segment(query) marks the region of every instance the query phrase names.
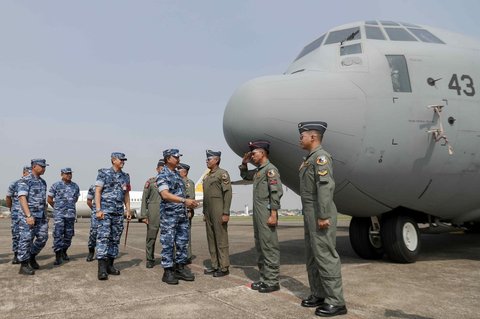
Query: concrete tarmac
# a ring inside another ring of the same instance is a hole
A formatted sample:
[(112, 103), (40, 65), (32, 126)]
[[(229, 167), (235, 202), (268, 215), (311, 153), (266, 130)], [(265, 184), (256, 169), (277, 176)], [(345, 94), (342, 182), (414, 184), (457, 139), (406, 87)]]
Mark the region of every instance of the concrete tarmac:
[[(316, 318), (313, 308), (300, 307), (300, 300), (310, 294), (305, 266), (303, 232), (303, 223), (299, 221), (281, 221), (278, 231), (281, 249), (280, 291), (263, 295), (248, 288), (258, 277), (251, 219), (233, 217), (229, 225), (231, 275), (219, 278), (203, 275), (203, 268), (210, 263), (202, 217), (194, 217), (192, 228), (194, 259), (191, 269), (197, 275), (194, 282), (182, 282), (174, 287), (161, 282), (163, 271), (158, 262), (152, 270), (145, 267), (145, 240), (146, 226), (135, 221), (130, 223), (127, 246), (123, 246), (125, 233), (122, 237), (121, 254), (115, 263), (121, 271), (121, 276), (112, 276), (106, 281), (97, 281), (97, 262), (86, 262), (89, 222), (86, 218), (76, 223), (75, 235), (69, 254), (72, 260), (60, 266), (53, 266), (52, 235), (53, 224), (51, 219), (47, 245), (37, 258), (41, 267), (34, 276), (18, 275), (19, 265), (11, 265), (10, 219), (0, 219), (0, 318), (253, 318)], [(394, 264), (387, 260), (369, 261), (357, 258), (350, 245), (348, 235), (348, 221), (340, 221), (338, 229), (337, 248), (342, 260), (343, 283), (348, 314), (340, 318), (480, 318), (480, 235), (459, 233), (432, 235), (422, 235), (422, 254), (415, 264)], [(160, 257), (160, 244), (156, 245), (156, 256)]]

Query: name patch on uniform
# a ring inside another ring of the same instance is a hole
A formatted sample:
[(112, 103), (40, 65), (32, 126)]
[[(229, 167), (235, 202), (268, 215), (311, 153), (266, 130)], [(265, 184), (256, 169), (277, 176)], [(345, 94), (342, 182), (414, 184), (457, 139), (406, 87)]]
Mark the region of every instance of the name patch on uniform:
[(322, 166), (327, 164), (328, 162), (328, 160), (326, 156), (324, 155), (320, 155), (322, 156), (318, 156), (316, 162), (318, 165), (322, 165)]
[(322, 176), (326, 176), (328, 174), (328, 170), (319, 170), (318, 173), (318, 175)]
[(275, 170), (271, 169), (272, 170), (268, 170), (267, 175), (267, 176), (271, 178), (275, 176), (276, 175)]

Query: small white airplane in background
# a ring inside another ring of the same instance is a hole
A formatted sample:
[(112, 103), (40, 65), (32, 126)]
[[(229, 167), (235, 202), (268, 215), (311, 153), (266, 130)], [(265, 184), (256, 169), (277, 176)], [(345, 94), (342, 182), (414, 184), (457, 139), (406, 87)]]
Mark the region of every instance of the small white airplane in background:
[(396, 262), (415, 262), (420, 250), (419, 223), (425, 233), (452, 230), (451, 226), (460, 226), (473, 230), (480, 230), (480, 198), (478, 194), (480, 166), (480, 42), (476, 39), (439, 29), (404, 22), (370, 20), (357, 22), (332, 28), (305, 47), (284, 74), (257, 78), (246, 83), (236, 90), (225, 109), (223, 124), (225, 138), (231, 149), (241, 157), (247, 149), (248, 142), (254, 139), (268, 139), (272, 142), (270, 158), (280, 171), (284, 184), (299, 194), (298, 168), (305, 153), (299, 146), (298, 122), (307, 121), (325, 121), (328, 125), (323, 146), (333, 156), (336, 186), (335, 199), (339, 212), (352, 216), (350, 227), (350, 240), (353, 248), (359, 256), (369, 259), (381, 258), (384, 254)]

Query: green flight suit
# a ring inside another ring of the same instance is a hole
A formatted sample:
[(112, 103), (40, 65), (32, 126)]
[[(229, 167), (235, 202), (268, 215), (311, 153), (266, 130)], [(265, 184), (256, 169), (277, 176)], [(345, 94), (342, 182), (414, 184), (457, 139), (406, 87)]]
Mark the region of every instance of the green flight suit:
[(227, 171), (217, 167), (215, 170), (209, 172), (203, 179), (203, 189), (204, 193), (203, 204), (203, 213), (205, 217), (207, 239), (211, 258), (212, 268), (226, 271), (230, 265), (229, 256), (228, 229), (228, 224), (222, 224), (222, 215), (229, 215), (232, 198), (232, 190), (230, 178)]
[[(193, 199), (195, 199), (195, 186), (194, 182), (187, 177), (183, 179), (185, 184), (186, 194), (186, 198)], [(194, 215), (194, 209), (186, 209), (191, 213), (191, 217), (189, 219), (189, 232), (188, 249), (188, 253), (187, 255), (188, 259), (192, 259), (192, 254), (191, 231), (192, 219)]]
[[(306, 263), (311, 294), (320, 298), (325, 298), (326, 303), (337, 306), (345, 305), (343, 294), (340, 259), (336, 249), (336, 234), (337, 212), (333, 199), (335, 184), (333, 177), (332, 159), (329, 153), (320, 146), (310, 152), (302, 164), (299, 171), (300, 183), (300, 194), (303, 208), (306, 252)], [(319, 229), (317, 219), (330, 219), (330, 226), (326, 229)]]
[(258, 256), (257, 262), (260, 274), (260, 281), (270, 286), (280, 284), (278, 279), (280, 264), (280, 251), (276, 226), (268, 226), (267, 221), (271, 214), (271, 210), (276, 210), (280, 209), (280, 200), (283, 194), (282, 185), (278, 169), (268, 161), (254, 170), (247, 170), (247, 165), (239, 165), (241, 177), (246, 180), (253, 180), (253, 221), (255, 245)]
[(156, 184), (156, 177), (150, 177), (145, 184), (143, 192), (141, 210), (140, 218), (148, 218), (147, 230), (146, 241), (146, 257), (147, 261), (155, 262), (154, 254), (155, 244), (159, 230), (160, 226), (160, 207), (161, 197), (158, 191), (158, 188)]

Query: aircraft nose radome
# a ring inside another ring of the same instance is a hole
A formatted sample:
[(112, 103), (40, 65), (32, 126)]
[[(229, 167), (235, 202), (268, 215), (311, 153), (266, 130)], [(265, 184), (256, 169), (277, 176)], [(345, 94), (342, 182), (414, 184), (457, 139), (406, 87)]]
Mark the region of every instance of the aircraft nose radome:
[[(231, 149), (240, 156), (247, 150), (247, 143), (253, 139), (269, 139), (272, 143), (272, 156), (275, 156), (275, 143), (281, 143), (284, 149), (286, 144), (290, 151), (301, 153), (298, 144), (299, 135), (297, 128), (298, 123), (303, 121), (316, 120), (328, 122), (328, 130), (325, 145), (334, 147), (331, 152), (337, 159), (346, 160), (352, 156), (352, 152), (359, 146), (358, 139), (363, 133), (366, 99), (364, 93), (354, 84), (340, 75), (331, 73), (310, 72), (290, 75), (267, 76), (254, 79), (245, 83), (234, 92), (225, 109), (223, 126), (225, 138)], [(357, 144), (355, 148), (354, 139)]]

